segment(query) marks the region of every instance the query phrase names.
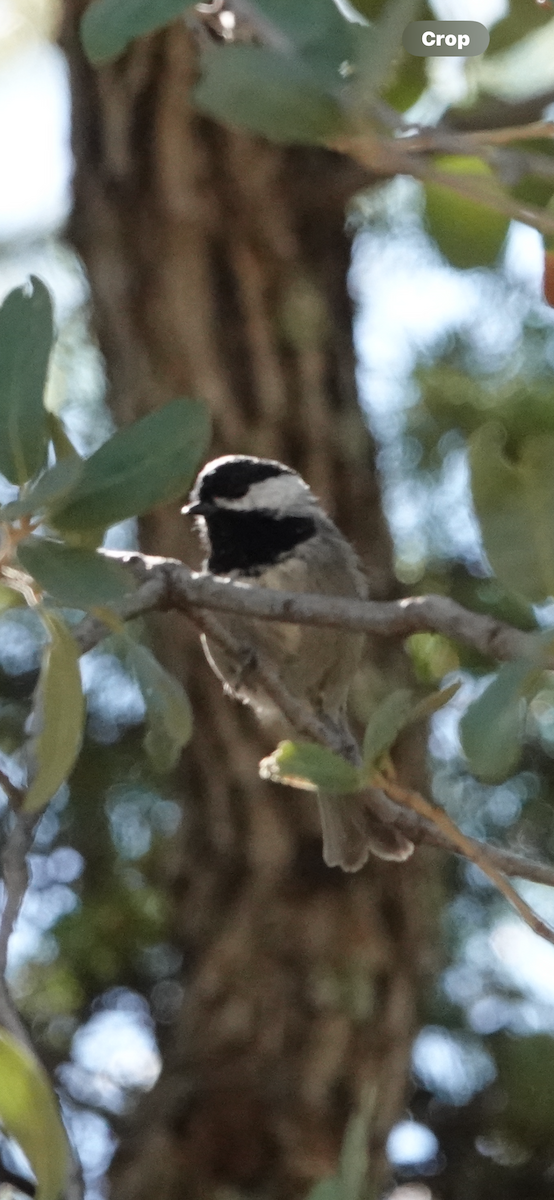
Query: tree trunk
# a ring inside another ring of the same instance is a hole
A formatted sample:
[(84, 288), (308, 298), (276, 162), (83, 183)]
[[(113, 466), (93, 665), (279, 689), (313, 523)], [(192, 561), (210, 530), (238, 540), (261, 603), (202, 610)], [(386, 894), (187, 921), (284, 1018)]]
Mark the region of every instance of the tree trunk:
[[(112, 1195), (120, 1200), (222, 1197), (254, 1189), (259, 1196), (296, 1197), (335, 1168), (346, 1119), (370, 1085), (375, 1101), (369, 1129), (372, 1180), (383, 1181), (384, 1142), (404, 1103), (419, 976), (428, 939), (420, 858), (400, 867), (374, 861), (354, 878), (324, 867), (314, 798), (258, 780), (257, 762), (276, 745), (248, 711), (224, 697), (185, 618), (172, 614), (157, 620), (152, 634), (161, 659), (184, 680), (195, 708), (195, 735), (180, 768), (184, 818), (170, 868), (176, 934), (186, 952), (183, 1010), (163, 1045), (164, 1067), (157, 1085), (140, 1105), (112, 1169)], [(360, 183), (356, 168), (337, 155), (313, 149), (280, 149), (201, 119), (189, 102), (197, 70), (191, 38), (182, 23), (138, 43), (116, 64), (93, 73), (83, 61), (75, 30), (82, 0), (66, 0), (63, 42), (70, 61), (74, 107), (75, 205), (68, 235), (84, 261), (92, 289), (93, 321), (106, 362), (110, 403), (117, 423), (131, 421), (178, 394), (199, 395), (209, 403), (214, 422), (213, 453), (244, 452), (280, 458), (300, 470), (361, 554), (376, 598), (394, 592), (389, 538), (383, 521), (372, 446), (357, 403), (347, 276), (350, 246), (344, 231), (344, 202)], [(195, 539), (174, 505), (141, 522), (141, 549), (198, 563)], [(369, 685), (374, 693), (406, 681), (407, 664), (400, 647), (383, 641), (371, 644)], [(404, 754), (407, 777), (420, 777), (423, 741), (419, 734)]]

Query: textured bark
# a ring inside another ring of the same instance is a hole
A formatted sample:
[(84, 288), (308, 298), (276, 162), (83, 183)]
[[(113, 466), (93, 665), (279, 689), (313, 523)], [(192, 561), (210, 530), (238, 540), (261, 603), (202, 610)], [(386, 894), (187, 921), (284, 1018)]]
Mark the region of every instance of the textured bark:
[[(223, 697), (184, 618), (167, 614), (154, 628), (160, 658), (185, 680), (194, 705), (197, 728), (180, 770), (185, 821), (170, 866), (176, 933), (185, 949), (186, 980), (182, 1011), (164, 1046), (164, 1067), (159, 1082), (140, 1107), (112, 1171), (113, 1195), (120, 1199), (229, 1196), (237, 1190), (282, 1197), (302, 1195), (311, 1182), (334, 1170), (346, 1119), (369, 1082), (377, 1091), (370, 1134), (374, 1180), (382, 1177), (384, 1140), (403, 1107), (418, 984), (428, 939), (419, 860), (401, 867), (374, 862), (356, 878), (325, 869), (313, 798), (259, 782), (256, 763), (276, 744), (247, 711)], [(356, 167), (325, 151), (276, 148), (200, 119), (189, 103), (197, 66), (184, 24), (142, 41), (115, 65), (93, 74), (82, 61), (75, 32), (80, 2), (66, 0), (63, 40), (70, 61), (74, 107), (75, 205), (69, 235), (86, 265), (92, 292), (92, 317), (107, 364), (110, 403), (117, 423), (126, 423), (177, 394), (200, 394), (211, 406), (215, 430), (212, 452), (248, 452), (282, 458), (302, 472), (364, 558), (375, 598), (394, 595), (389, 540), (381, 514), (373, 449), (357, 406), (348, 286), (349, 243), (344, 231), (344, 202), (360, 182)], [(198, 550), (175, 506), (141, 522), (141, 549), (198, 563)], [(369, 680), (374, 692), (406, 679), (407, 663), (398, 645), (373, 642)], [(403, 777), (421, 783), (422, 740), (404, 747)]]

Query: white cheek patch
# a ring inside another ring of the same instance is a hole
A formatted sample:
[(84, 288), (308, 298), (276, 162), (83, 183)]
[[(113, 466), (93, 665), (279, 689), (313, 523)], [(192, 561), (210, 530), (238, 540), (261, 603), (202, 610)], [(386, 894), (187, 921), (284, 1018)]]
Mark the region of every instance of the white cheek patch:
[(308, 486), (296, 475), (282, 474), (252, 484), (245, 496), (235, 499), (218, 498), (217, 502), (220, 507), (241, 511), (259, 509), (285, 510), (291, 506), (309, 502), (310, 496)]

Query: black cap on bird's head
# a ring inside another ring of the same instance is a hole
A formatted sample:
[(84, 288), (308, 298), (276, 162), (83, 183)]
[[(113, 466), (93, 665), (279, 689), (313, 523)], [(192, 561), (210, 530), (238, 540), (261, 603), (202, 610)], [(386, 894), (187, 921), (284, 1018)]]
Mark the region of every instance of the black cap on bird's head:
[[(239, 502), (244, 501), (245, 508), (258, 507), (282, 508), (289, 494), (306, 500), (310, 495), (308, 487), (297, 473), (278, 461), (247, 456), (229, 455), (212, 461), (206, 465), (198, 475), (188, 503), (181, 511), (185, 514), (207, 516), (217, 507), (238, 508), (243, 507)], [(271, 480), (282, 480), (285, 485), (263, 488), (255, 487)]]
[(207, 464), (198, 475), (189, 500), (182, 512), (200, 519), (198, 523), (201, 539), (209, 554), (206, 565), (213, 573), (224, 574), (234, 570), (251, 575), (291, 554), (298, 545), (314, 536), (316, 501), (307, 485), (296, 472), (274, 460), (237, 455), (219, 458)]

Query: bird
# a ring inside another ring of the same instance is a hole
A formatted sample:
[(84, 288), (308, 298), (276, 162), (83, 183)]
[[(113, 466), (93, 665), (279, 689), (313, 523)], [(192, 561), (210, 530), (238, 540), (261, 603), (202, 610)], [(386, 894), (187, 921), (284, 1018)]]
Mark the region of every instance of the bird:
[[(252, 587), (365, 599), (369, 588), (353, 547), (329, 517), (301, 475), (279, 461), (245, 455), (227, 455), (208, 462), (199, 473), (182, 513), (193, 517), (206, 557), (201, 570), (210, 575)], [(287, 691), (306, 705), (339, 736), (347, 757), (356, 745), (347, 721), (347, 694), (361, 657), (364, 635), (346, 630), (264, 621), (232, 614), (221, 614), (221, 623), (236, 640), (271, 663)], [(371, 853), (386, 860), (403, 861), (413, 852), (413, 844), (392, 826), (383, 824), (371, 810), (371, 790), (346, 796), (317, 795), (322, 826), (324, 862), (352, 873), (363, 867)], [(201, 636), (206, 657), (227, 692), (253, 707), (262, 718), (271, 715), (271, 704), (259, 686), (243, 679), (245, 668), (206, 636)]]

